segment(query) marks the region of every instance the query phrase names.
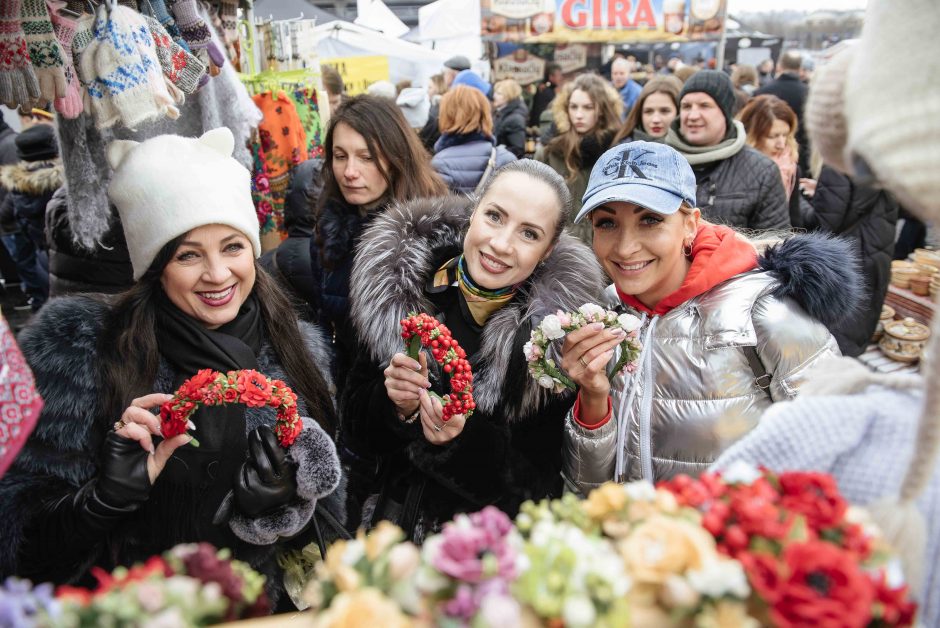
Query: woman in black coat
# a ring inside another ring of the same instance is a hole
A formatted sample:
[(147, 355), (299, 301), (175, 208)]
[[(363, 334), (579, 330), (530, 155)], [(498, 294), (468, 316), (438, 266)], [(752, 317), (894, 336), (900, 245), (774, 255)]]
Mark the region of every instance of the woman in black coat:
[[(339, 461), (332, 439), (336, 421), (328, 382), (316, 366), (327, 361), (324, 341), (316, 327), (299, 324), (285, 296), (256, 262), (260, 249), (257, 218), (250, 195), (250, 174), (230, 156), (235, 142), (230, 130), (220, 127), (197, 139), (163, 135), (144, 142), (115, 142), (108, 150), (115, 171), (108, 194), (119, 212), (133, 266), (134, 287), (112, 300), (75, 297), (52, 299), (20, 336), (21, 347), (45, 403), (33, 434), (0, 485), (4, 525), (0, 537), (0, 573), (59, 583), (91, 585), (91, 567), (128, 566), (184, 542), (209, 542), (227, 548), (267, 576), (268, 592), (276, 597), (282, 586), (277, 567), (277, 546), (291, 537), (298, 543), (313, 541), (308, 532), (318, 499), (342, 517), (342, 498), (331, 498), (340, 483)], [(281, 447), (273, 432), (274, 410), (234, 404), (200, 408), (191, 416), (188, 429), (199, 435), (200, 447), (188, 446), (188, 433), (160, 440), (160, 420), (153, 414), (183, 382), (205, 368), (223, 372), (252, 369), (285, 382), (295, 390), (303, 428), (288, 450)]]
[(497, 145), (503, 145), (518, 158), (522, 158), (525, 152), (526, 134), (526, 123), (529, 113), (528, 109), (521, 97), (521, 88), (514, 79), (506, 79), (496, 83), (493, 87), (493, 118), (494, 134)]
[(858, 183), (828, 166), (823, 166), (816, 184), (811, 203), (813, 208), (805, 212), (802, 218), (804, 229), (818, 230), (853, 239), (858, 247), (861, 269), (870, 298), (868, 306), (855, 314), (837, 329), (832, 330), (844, 355), (856, 357), (864, 352), (873, 335), (879, 319), (890, 279), (890, 265), (894, 249), (895, 231), (899, 213), (898, 203), (891, 194)]
[[(529, 377), (523, 348), (535, 323), (559, 309), (569, 311), (599, 298), (603, 288), (602, 273), (587, 247), (563, 232), (572, 204), (564, 180), (547, 166), (528, 159), (506, 165), (491, 178), (474, 205), (462, 198), (426, 199), (399, 206), (381, 216), (365, 231), (353, 270), (351, 292), (353, 321), (361, 347), (341, 401), (344, 443), (360, 460), (371, 460), (380, 472), (376, 484), (365, 473), (351, 480), (349, 491), (361, 499), (371, 493), (363, 514), (364, 525), (386, 518), (399, 524), (418, 542), (459, 512), (472, 512), (492, 503), (512, 515), (523, 501), (561, 494), (561, 443), (564, 417), (573, 400), (571, 394), (552, 395)], [(418, 363), (404, 355), (399, 321), (411, 312), (427, 312), (446, 324), (466, 354), (473, 369), (476, 409), (469, 418), (459, 414), (444, 423), (440, 404), (427, 396), (428, 387), (443, 395), (440, 366), (422, 353)]]

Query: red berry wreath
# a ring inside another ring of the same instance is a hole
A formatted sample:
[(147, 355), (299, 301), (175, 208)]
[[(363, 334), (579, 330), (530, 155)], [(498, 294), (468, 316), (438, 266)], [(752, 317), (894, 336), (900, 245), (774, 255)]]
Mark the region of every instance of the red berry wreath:
[[(186, 433), (191, 415), (202, 406), (218, 406), (231, 403), (241, 403), (251, 407), (276, 407), (277, 417), (274, 431), (282, 447), (287, 448), (292, 444), (303, 427), (296, 404), (297, 396), (282, 380), (272, 380), (255, 370), (240, 370), (223, 373), (209, 369), (203, 369), (182, 384), (170, 400), (161, 405), (162, 437), (167, 438)], [(198, 446), (196, 439), (192, 439), (191, 444)]]
[(407, 318), (400, 321), (402, 329), (401, 337), (407, 341), (407, 355), (417, 361), (419, 352), (422, 346), (430, 349), (435, 360), (442, 365), (443, 371), (448, 374), (451, 392), (440, 399), (443, 407), (443, 420), (448, 421), (453, 415), (462, 414), (467, 418), (471, 416), (476, 406), (472, 396), (472, 383), (473, 377), (470, 365), (466, 358), (466, 353), (452, 337), (450, 330), (433, 317), (425, 313), (418, 314), (412, 313)]

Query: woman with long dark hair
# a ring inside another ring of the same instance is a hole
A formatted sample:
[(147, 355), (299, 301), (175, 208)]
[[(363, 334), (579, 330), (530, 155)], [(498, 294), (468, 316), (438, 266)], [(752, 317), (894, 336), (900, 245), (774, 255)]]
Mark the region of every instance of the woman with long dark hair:
[(355, 244), (363, 229), (391, 203), (446, 194), (448, 190), (430, 165), (428, 156), (396, 105), (386, 99), (365, 95), (351, 98), (336, 112), (324, 141), (324, 190), (315, 211), (316, 221), (315, 233), (311, 240), (311, 267), (314, 290), (303, 294), (316, 316), (317, 321), (332, 337), (334, 345), (333, 373), (337, 388), (341, 390), (355, 347), (349, 316), (349, 283)]
[[(0, 552), (0, 572), (62, 583), (89, 583), (89, 568), (128, 565), (183, 542), (206, 541), (225, 548), (268, 575), (269, 593), (280, 589), (276, 560), (277, 543), (297, 535), (303, 542), (318, 499), (332, 495), (340, 480), (339, 461), (331, 438), (337, 426), (327, 378), (320, 373), (328, 354), (320, 331), (311, 325), (298, 322), (286, 297), (256, 262), (260, 247), (257, 221), (250, 195), (249, 173), (230, 156), (235, 142), (230, 131), (221, 127), (197, 139), (163, 135), (144, 142), (114, 142), (108, 152), (115, 171), (108, 194), (120, 213), (134, 272), (134, 287), (110, 301), (85, 296), (54, 299), (21, 334), (21, 344), (45, 403), (38, 425), (14, 466), (0, 484), (0, 499), (6, 516)], [(197, 409), (188, 428), (198, 436), (200, 447), (189, 446), (187, 433), (161, 440), (160, 420), (152, 413), (186, 380), (204, 368), (222, 372), (250, 369), (285, 382), (295, 390), (304, 428), (289, 449), (282, 449), (272, 430), (275, 420), (273, 409), (228, 405)], [(330, 497), (335, 516), (342, 517), (342, 504)]]
[(643, 88), (634, 105), (614, 139), (613, 145), (637, 140), (646, 141), (663, 141), (673, 120), (678, 116), (679, 95), (682, 85), (680, 81), (673, 76), (658, 76), (649, 80)]
[[(621, 126), (621, 115), (623, 104), (619, 94), (610, 83), (595, 74), (584, 74), (564, 86), (552, 104), (553, 119), (558, 133), (545, 147), (536, 151), (535, 159), (546, 163), (564, 178), (573, 200), (575, 212), (580, 208), (581, 201), (592, 167), (603, 152), (611, 146), (614, 136)], [(591, 243), (592, 231), (582, 226), (574, 226), (572, 232), (587, 243)]]

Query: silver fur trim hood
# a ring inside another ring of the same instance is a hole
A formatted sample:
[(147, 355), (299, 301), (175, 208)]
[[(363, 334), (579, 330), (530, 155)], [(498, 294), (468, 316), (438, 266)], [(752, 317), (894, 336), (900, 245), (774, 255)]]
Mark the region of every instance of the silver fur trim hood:
[[(363, 234), (357, 250), (350, 283), (351, 314), (358, 337), (376, 363), (386, 363), (394, 354), (403, 350), (399, 321), (411, 311), (426, 312), (433, 309), (423, 289), (434, 270), (435, 252), (445, 247), (461, 247), (472, 209), (471, 201), (464, 197), (450, 196), (428, 199), (418, 199), (393, 206), (376, 218)], [(591, 250), (574, 237), (563, 233), (552, 253), (536, 271), (520, 296), (492, 316), (485, 326), (481, 340), (482, 366), (474, 380), (474, 397), (479, 408), (489, 414), (497, 410), (517, 331), (527, 323), (537, 324), (545, 316), (559, 309), (571, 311), (587, 302), (600, 302), (605, 284), (603, 274)], [(522, 407), (525, 415), (531, 415), (547, 401), (549, 393), (527, 376)], [(507, 416), (509, 420), (524, 418)]]

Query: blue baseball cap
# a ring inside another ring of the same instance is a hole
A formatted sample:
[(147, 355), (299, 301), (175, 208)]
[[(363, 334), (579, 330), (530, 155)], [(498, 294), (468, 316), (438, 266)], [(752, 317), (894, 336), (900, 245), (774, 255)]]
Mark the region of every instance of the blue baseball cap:
[(683, 201), (692, 207), (696, 206), (696, 181), (693, 171), (685, 158), (673, 148), (661, 143), (635, 141), (615, 146), (605, 152), (594, 165), (583, 199), (583, 204), (575, 219), (576, 223), (598, 207), (609, 202), (629, 202), (664, 215), (671, 215), (678, 211)]

